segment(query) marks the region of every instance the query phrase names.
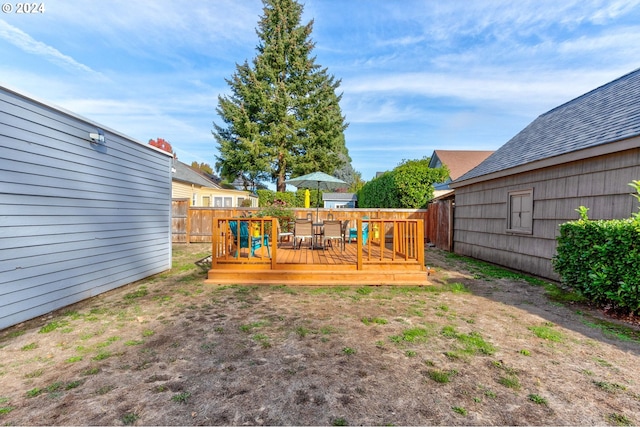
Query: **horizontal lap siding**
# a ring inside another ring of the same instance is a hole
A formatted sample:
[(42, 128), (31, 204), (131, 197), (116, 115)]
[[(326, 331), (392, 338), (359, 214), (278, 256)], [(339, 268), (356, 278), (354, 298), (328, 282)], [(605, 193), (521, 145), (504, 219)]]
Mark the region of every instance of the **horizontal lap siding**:
[(94, 124), (12, 93), (0, 90), (0, 329), (171, 268), (171, 157), (129, 139), (117, 133), (105, 130), (106, 145), (97, 145), (90, 142), (88, 134), (98, 130)]
[[(553, 279), (559, 279), (552, 267), (551, 260), (556, 251), (556, 239), (561, 223), (578, 219), (577, 208), (582, 205), (589, 208), (588, 214), (591, 219), (627, 218), (638, 209), (638, 202), (631, 196), (632, 188), (627, 184), (640, 178), (640, 148), (593, 159), (573, 162), (563, 165), (456, 188), (456, 198), (454, 244), (454, 252)], [(533, 235), (507, 234), (507, 196), (510, 191), (522, 190), (533, 188), (534, 209), (533, 214)]]

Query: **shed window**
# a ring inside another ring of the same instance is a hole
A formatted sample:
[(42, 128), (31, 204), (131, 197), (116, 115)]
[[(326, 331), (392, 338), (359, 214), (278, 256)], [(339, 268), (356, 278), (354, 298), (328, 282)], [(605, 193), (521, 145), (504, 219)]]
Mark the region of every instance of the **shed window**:
[(508, 196), (508, 223), (507, 232), (516, 233), (533, 234), (533, 189), (526, 190), (510, 192)]

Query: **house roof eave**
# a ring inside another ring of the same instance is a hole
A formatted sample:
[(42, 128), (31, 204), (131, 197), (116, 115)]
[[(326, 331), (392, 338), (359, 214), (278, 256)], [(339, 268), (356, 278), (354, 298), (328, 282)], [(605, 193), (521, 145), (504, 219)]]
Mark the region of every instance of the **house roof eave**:
[(482, 182), (531, 171), (559, 165), (570, 162), (583, 160), (600, 156), (628, 150), (640, 148), (640, 135), (636, 137), (620, 140), (556, 156), (543, 159), (530, 163), (464, 180), (459, 180), (449, 183), (450, 188), (454, 189)]

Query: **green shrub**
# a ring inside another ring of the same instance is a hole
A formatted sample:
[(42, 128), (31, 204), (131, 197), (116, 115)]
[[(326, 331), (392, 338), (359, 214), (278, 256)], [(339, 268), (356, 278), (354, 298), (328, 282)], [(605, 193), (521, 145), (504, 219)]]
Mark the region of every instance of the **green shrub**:
[[(290, 204), (284, 201), (280, 200), (275, 200), (270, 204), (264, 207), (258, 212), (257, 217), (273, 217), (278, 218), (282, 231), (293, 231), (289, 229), (289, 224), (295, 220), (295, 214), (292, 209)], [(266, 226), (269, 224), (265, 224), (265, 228)]]
[(429, 168), (430, 159), (426, 157), (422, 159), (410, 160), (404, 160), (395, 168), (367, 182), (358, 192), (358, 206), (364, 208), (425, 208), (432, 197), (434, 192), (433, 183), (442, 182), (448, 177), (449, 173), (445, 167), (439, 168)]
[[(637, 265), (640, 258), (640, 213), (634, 213), (630, 219), (604, 220), (593, 221), (588, 219), (587, 214), (588, 208), (582, 206), (577, 209), (581, 219), (561, 224), (558, 239), (557, 252), (552, 261), (554, 269), (561, 277), (564, 283), (592, 301), (600, 305), (610, 305), (617, 309), (636, 314), (640, 314), (640, 270)], [(630, 185), (635, 188), (638, 194), (633, 196), (640, 200), (640, 181), (633, 181)]]
[(616, 308), (640, 314), (640, 269), (636, 266), (640, 256), (640, 220), (635, 219), (594, 221), (581, 219), (560, 225), (557, 253), (553, 260), (554, 270), (560, 274), (564, 284), (573, 288), (590, 300), (600, 305), (611, 304)]

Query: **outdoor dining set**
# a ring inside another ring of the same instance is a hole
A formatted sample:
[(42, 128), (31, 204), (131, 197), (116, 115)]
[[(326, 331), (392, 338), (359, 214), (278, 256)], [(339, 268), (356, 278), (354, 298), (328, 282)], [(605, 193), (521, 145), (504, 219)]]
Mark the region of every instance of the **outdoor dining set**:
[[(303, 242), (308, 243), (310, 249), (325, 249), (328, 247), (333, 247), (333, 242), (338, 241), (341, 252), (345, 247), (345, 243), (357, 239), (357, 228), (349, 228), (350, 220), (342, 220), (334, 219), (331, 214), (328, 219), (321, 222), (318, 221), (314, 222), (311, 215), (306, 218), (298, 218), (289, 225), (292, 231), (284, 232), (278, 226), (278, 243), (281, 244), (285, 238), (291, 241), (293, 249), (301, 249)], [(367, 238), (368, 224), (363, 224), (363, 244), (366, 244)]]
[[(269, 233), (261, 232), (257, 222), (249, 219), (232, 219), (228, 221), (230, 236), (236, 249), (243, 248), (249, 248), (249, 256), (254, 257), (257, 250), (264, 247), (267, 252), (267, 256), (271, 258), (270, 239), (274, 239), (280, 248), (286, 242), (290, 243), (292, 249), (298, 249), (307, 248), (313, 250), (333, 248), (334, 240), (338, 242), (340, 250), (344, 251), (346, 242), (357, 241), (358, 237), (357, 228), (349, 228), (350, 220), (342, 220), (336, 219), (330, 214), (328, 219), (321, 222), (313, 219), (312, 213), (305, 218), (298, 218), (287, 224), (287, 231), (282, 229), (279, 219), (275, 220), (277, 231), (271, 238)], [(366, 245), (368, 238), (368, 223), (364, 222), (362, 226), (363, 245)]]

